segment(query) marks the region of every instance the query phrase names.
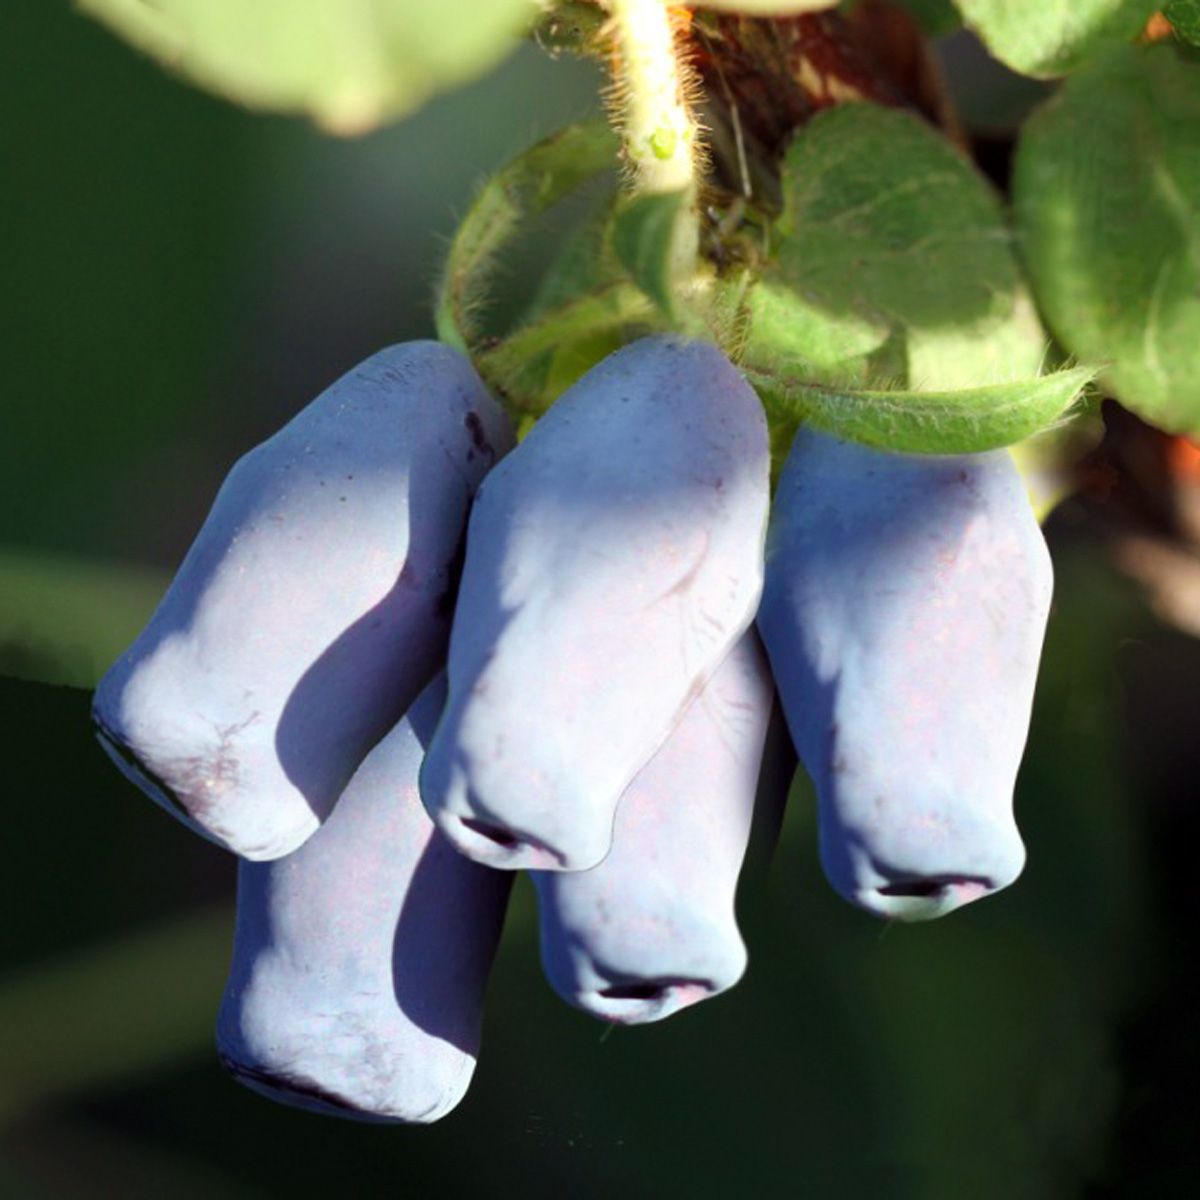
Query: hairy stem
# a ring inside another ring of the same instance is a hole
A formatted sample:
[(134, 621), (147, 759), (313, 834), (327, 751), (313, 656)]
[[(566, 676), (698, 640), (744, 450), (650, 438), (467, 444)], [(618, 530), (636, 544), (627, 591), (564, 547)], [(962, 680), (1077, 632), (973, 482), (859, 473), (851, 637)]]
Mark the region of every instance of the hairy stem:
[(634, 179), (634, 191), (643, 194), (684, 193), (688, 200), (683, 228), (676, 231), (672, 255), (676, 278), (686, 283), (695, 273), (699, 242), (697, 173), (701, 152), (697, 125), (688, 103), (690, 72), (680, 56), (677, 34), (678, 15), (660, 0), (607, 0), (615, 45), (613, 57), (613, 107)]

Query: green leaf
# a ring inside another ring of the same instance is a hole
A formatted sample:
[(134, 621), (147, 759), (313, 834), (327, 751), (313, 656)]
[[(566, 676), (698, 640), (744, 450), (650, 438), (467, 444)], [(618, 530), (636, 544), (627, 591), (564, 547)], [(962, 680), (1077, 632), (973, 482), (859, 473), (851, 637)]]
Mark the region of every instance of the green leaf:
[(784, 213), (778, 225), (775, 252), (749, 302), (751, 325), (743, 353), (744, 365), (798, 381), (839, 387), (946, 391), (1025, 380), (1038, 375), (1046, 343), (1018, 267), (1001, 203), (989, 184), (936, 131), (905, 113), (866, 104), (844, 104), (816, 116), (793, 144), (784, 163)]
[(1170, 22), (1176, 33), (1180, 38), (1195, 45), (1200, 45), (1200, 0), (1173, 0), (1165, 6), (1164, 14)]
[(525, 220), (544, 212), (587, 180), (613, 166), (619, 151), (619, 140), (605, 122), (597, 120), (566, 127), (538, 143), (505, 166), (485, 184), (455, 234), (447, 257), (436, 305), (436, 325), (440, 340), (469, 352), (476, 349), (479, 338), (477, 315), (496, 264), (497, 255), (516, 236)]
[(78, 0), (80, 8), (142, 51), (198, 85), (251, 108), (288, 113), (306, 113), (327, 131), (355, 135), (413, 110), (438, 91), (463, 83), (488, 69), (516, 45), (516, 39), (538, 13), (534, 0), (285, 0)]
[(879, 377), (902, 373), (902, 355), (886, 320), (851, 311), (829, 312), (790, 286), (783, 271), (769, 270), (749, 295), (751, 333), (744, 355), (747, 362), (776, 367), (786, 365), (806, 378), (832, 384), (863, 385)]
[(540, 416), (562, 392), (602, 359), (623, 345), (631, 328), (643, 332), (666, 327), (643, 291), (625, 280), (600, 287), (539, 314), (535, 320), (513, 332), (496, 347), (478, 352), (474, 362), (482, 377), (494, 388), (514, 411), (534, 417)]
[(1037, 299), (1056, 335), (1072, 354), (1107, 365), (1100, 385), (1147, 419), (1168, 430), (1200, 433), (1200, 66), (1167, 42), (1148, 47), (1126, 47), (1080, 70), (1026, 125), (1018, 151), (1014, 181), (1015, 203)]
[(535, 321), (539, 316), (583, 295), (616, 282), (625, 277), (620, 264), (615, 261), (611, 249), (610, 229), (615, 196), (611, 193), (605, 195), (600, 203), (571, 229), (568, 236), (561, 239), (554, 254), (539, 280), (534, 297), (522, 315), (519, 323), (523, 325)]
[(1036, 77), (1053, 77), (1067, 73), (1107, 46), (1132, 41), (1159, 6), (1160, 0), (955, 0), (966, 24), (977, 33), (994, 56), (1017, 72)]
[(693, 198), (687, 191), (637, 195), (619, 204), (613, 221), (612, 246), (617, 259), (636, 283), (664, 314), (675, 316), (679, 308), (679, 281), (675, 276), (674, 266), (679, 261), (675, 249), (693, 206)]
[(1009, 446), (1046, 428), (1063, 416), (1095, 373), (1089, 368), (1073, 368), (1037, 378), (982, 387), (939, 392), (845, 390), (825, 387), (742, 367), (747, 377), (756, 388), (773, 423), (809, 424), (822, 431), (880, 449), (911, 453), (952, 454), (981, 452)]

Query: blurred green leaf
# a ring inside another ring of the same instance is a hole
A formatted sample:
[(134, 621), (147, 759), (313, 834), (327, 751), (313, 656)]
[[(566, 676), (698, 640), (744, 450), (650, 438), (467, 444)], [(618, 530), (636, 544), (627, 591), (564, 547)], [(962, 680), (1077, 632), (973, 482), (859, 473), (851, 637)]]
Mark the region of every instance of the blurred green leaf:
[(1148, 420), (1174, 432), (1200, 433), (1200, 67), (1169, 43), (1120, 49), (1082, 70), (1027, 123), (1018, 151), (1014, 181), (1015, 201), (1028, 264), (1041, 308), (1063, 345), (1078, 357), (1107, 364), (1101, 385)]
[(517, 37), (538, 12), (533, 0), (257, 0), (78, 0), (79, 7), (141, 50), (202, 87), (250, 107), (272, 111), (307, 113), (328, 132), (357, 135), (419, 106), (434, 93), (476, 77), (515, 47)]
[(1182, 39), (1200, 46), (1200, 0), (1172, 0), (1165, 6), (1164, 13), (1177, 33)]
[(942, 454), (974, 453), (1008, 446), (1034, 434), (1061, 418), (1095, 373), (1090, 368), (1074, 368), (1023, 381), (946, 392), (854, 391), (818, 386), (743, 368), (749, 380), (756, 386), (769, 415), (780, 422), (807, 423), (820, 430), (874, 447), (900, 452)]
[[(901, 437), (895, 414), (909, 411), (924, 442), (940, 412), (947, 419), (946, 435), (956, 442), (969, 431), (957, 421), (987, 421), (979, 402), (990, 396), (998, 406), (989, 431), (979, 426), (969, 439), (988, 441), (1025, 427), (1026, 419), (1047, 411), (1042, 403), (1023, 408), (1035, 395), (1058, 404), (1063, 381), (1046, 385), (1038, 380), (1046, 342), (1018, 267), (1000, 201), (986, 181), (936, 131), (904, 113), (865, 104), (844, 104), (817, 116), (788, 151), (784, 172), (785, 209), (778, 226), (775, 256), (749, 300), (750, 327), (741, 364), (779, 396), (805, 397), (802, 408), (833, 390), (862, 389), (861, 399), (881, 406), (873, 437), (889, 429)], [(850, 404), (846, 420), (864, 435), (857, 404)]]
[(149, 568), (92, 561), (0, 548), (0, 673), (26, 678), (90, 688), (139, 633), (170, 582), (166, 573)]
[(1160, 0), (1073, 0), (1051, 3), (1046, 0), (955, 0), (967, 25), (977, 33), (994, 56), (1014, 70), (1034, 77), (1050, 77), (1064, 74), (1080, 66), (1087, 58), (1105, 47), (1132, 40), (1159, 6)]
[(146, 932), (119, 938), (33, 969), (0, 978), (0, 1123), (59, 1095), (134, 1076), (209, 1049), (233, 931), (233, 911), (225, 905), (168, 922)]

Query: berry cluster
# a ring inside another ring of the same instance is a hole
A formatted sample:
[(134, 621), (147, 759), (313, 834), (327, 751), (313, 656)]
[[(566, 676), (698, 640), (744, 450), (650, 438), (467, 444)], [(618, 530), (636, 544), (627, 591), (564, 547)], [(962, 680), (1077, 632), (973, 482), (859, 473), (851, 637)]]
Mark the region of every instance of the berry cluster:
[(796, 748), (818, 790), (822, 862), (833, 885), (850, 900), (883, 917), (936, 917), (1013, 881), (1024, 858), (1010, 810), (1052, 587), (1049, 559), (1020, 478), (1007, 453), (927, 458), (874, 451), (801, 429), (771, 505), (768, 426), (757, 394), (715, 345), (655, 335), (613, 353), (570, 388), (520, 443), (465, 357), (435, 342), (393, 346), (360, 365), (236, 465), (151, 623), (98, 686), (93, 715), (101, 741), (125, 774), (194, 829), (241, 856), (235, 953), (217, 1030), (221, 1057), (238, 1079), (285, 1102), (370, 1120), (433, 1121), (461, 1100), (475, 1065), (484, 989), (515, 868), (531, 869), (538, 893), (545, 972), (562, 997), (609, 1022), (652, 1022), (735, 984), (747, 962), (733, 913), (776, 689)]

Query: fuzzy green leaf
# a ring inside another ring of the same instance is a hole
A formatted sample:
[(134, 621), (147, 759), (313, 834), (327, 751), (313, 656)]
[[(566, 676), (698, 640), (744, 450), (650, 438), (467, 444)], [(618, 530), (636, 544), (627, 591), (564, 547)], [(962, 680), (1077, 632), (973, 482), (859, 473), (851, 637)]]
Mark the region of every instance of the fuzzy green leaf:
[(1014, 255), (1003, 209), (991, 186), (938, 134), (912, 116), (871, 105), (847, 103), (817, 116), (794, 143), (784, 165), (785, 205), (772, 262), (749, 299), (750, 331), (741, 357), (747, 367), (804, 383), (856, 389), (942, 392), (1026, 380), (1038, 376), (1046, 343)]
[(436, 304), (436, 326), (440, 339), (465, 351), (474, 349), (479, 336), (476, 316), (501, 249), (513, 239), (526, 219), (544, 212), (587, 180), (603, 172), (614, 163), (620, 147), (616, 136), (602, 120), (568, 126), (540, 142), (503, 167), (484, 186), (454, 236), (447, 259)]
[(1147, 419), (1170, 431), (1200, 433), (1200, 66), (1168, 42), (1149, 47), (1126, 47), (1080, 70), (1027, 124), (1018, 152), (1014, 184), (1016, 205), (1030, 271), (1041, 308), (1064, 346), (1079, 357), (1106, 364), (1101, 386)]
[(667, 328), (643, 291), (625, 280), (603, 286), (539, 314), (534, 320), (511, 333), (496, 347), (478, 352), (474, 362), (484, 380), (499, 393), (512, 411), (533, 417), (540, 416), (562, 392), (602, 359), (623, 345), (631, 328), (641, 332)]
[(758, 391), (772, 423), (809, 424), (822, 431), (880, 449), (910, 453), (952, 454), (981, 452), (1009, 446), (1050, 426), (1063, 417), (1095, 373), (1089, 368), (1073, 368), (1033, 379), (960, 390), (936, 392), (851, 390), (830, 388), (743, 368), (748, 378)]
[(1017, 72), (1036, 77), (1054, 77), (1076, 69), (1094, 53), (1110, 46), (1131, 41), (1159, 6), (1160, 0), (955, 0), (966, 24), (977, 33), (994, 56)]
[(358, 134), (414, 109), (438, 91), (461, 84), (485, 71), (517, 44), (516, 40), (539, 12), (533, 0), (273, 0), (78, 0), (80, 8), (142, 51), (202, 87), (248, 107), (277, 112), (309, 114), (323, 128), (338, 134)]

